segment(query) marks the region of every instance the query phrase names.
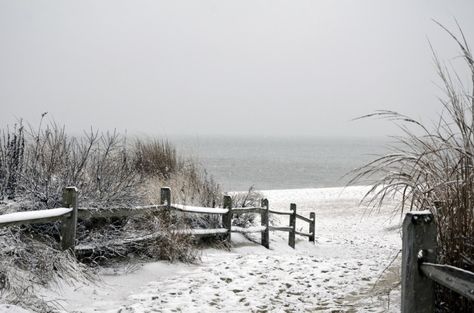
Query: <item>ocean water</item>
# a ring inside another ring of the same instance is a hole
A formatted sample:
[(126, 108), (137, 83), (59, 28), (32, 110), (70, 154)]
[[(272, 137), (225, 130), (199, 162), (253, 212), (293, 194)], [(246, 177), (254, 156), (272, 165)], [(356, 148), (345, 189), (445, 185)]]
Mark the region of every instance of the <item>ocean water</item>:
[(236, 191), (247, 190), (251, 185), (260, 190), (333, 187), (344, 186), (349, 178), (344, 176), (352, 170), (363, 165), (385, 151), (387, 140), (380, 138), (329, 138), (307, 137), (288, 138), (224, 137), (211, 136), (207, 137), (198, 136), (190, 137), (171, 137), (170, 139), (176, 146), (178, 151), (197, 160), (220, 184), (225, 191)]

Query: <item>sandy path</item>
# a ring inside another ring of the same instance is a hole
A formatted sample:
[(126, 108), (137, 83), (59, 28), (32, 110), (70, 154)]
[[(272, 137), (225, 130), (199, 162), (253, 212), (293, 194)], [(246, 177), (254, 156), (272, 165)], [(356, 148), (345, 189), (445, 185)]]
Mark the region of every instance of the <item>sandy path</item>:
[[(149, 284), (144, 292), (135, 295), (130, 298), (134, 303), (124, 307), (122, 312), (263, 312), (271, 311), (292, 312), (387, 312), (386, 299), (377, 295), (376, 289), (371, 288), (399, 248), (400, 237), (397, 230), (392, 227), (394, 221), (387, 220), (388, 212), (361, 217), (363, 212), (357, 205), (360, 198), (360, 190), (352, 190), (341, 195), (339, 189), (335, 195), (331, 189), (318, 193), (311, 190), (295, 195), (295, 191), (266, 192), (274, 208), (283, 209), (289, 205), (288, 200), (297, 196), (300, 208), (317, 208), (317, 242), (314, 246), (301, 237), (295, 251), (286, 245), (285, 235), (272, 233), (271, 251), (250, 243), (241, 236), (234, 235), (232, 252), (215, 251), (211, 250), (205, 252), (202, 266), (196, 271)], [(390, 311), (398, 311), (397, 307), (393, 305)], [(299, 210), (305, 215), (311, 210)]]
[(364, 189), (360, 188), (352, 188), (342, 193), (340, 189), (273, 191), (265, 192), (273, 208), (282, 210), (287, 208), (291, 199), (298, 199), (300, 213), (306, 215), (309, 211), (301, 208), (317, 208), (317, 241), (314, 246), (303, 238), (298, 238), (295, 251), (288, 246), (285, 233), (271, 233), (271, 251), (251, 242), (240, 235), (233, 233), (233, 246), (231, 251), (208, 249), (203, 252), (203, 263), (197, 266), (175, 265), (159, 262), (144, 267), (131, 274), (103, 276), (109, 287), (95, 288), (93, 292), (86, 288), (82, 289), (82, 297), (87, 298), (87, 292), (91, 292), (94, 301), (89, 303), (65, 301), (67, 311), (84, 312), (119, 312), (123, 313), (154, 312), (398, 312), (397, 299), (392, 299), (392, 306), (388, 310), (386, 296), (379, 295), (397, 279), (396, 271), (384, 276), (374, 289), (373, 285), (400, 247), (400, 236), (397, 229), (393, 227), (398, 221), (388, 219), (389, 211), (363, 217), (363, 210), (358, 207), (358, 201)]

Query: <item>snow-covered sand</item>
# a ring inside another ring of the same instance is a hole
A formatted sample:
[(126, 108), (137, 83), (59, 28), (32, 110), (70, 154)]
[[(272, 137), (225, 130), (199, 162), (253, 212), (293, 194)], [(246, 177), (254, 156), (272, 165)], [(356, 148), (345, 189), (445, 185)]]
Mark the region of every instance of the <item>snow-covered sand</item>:
[[(399, 291), (395, 290), (388, 298), (387, 291), (398, 282), (398, 261), (390, 263), (401, 247), (401, 237), (398, 229), (399, 219), (390, 219), (391, 207), (385, 207), (378, 213), (369, 214), (357, 204), (368, 187), (350, 187), (345, 189), (337, 188), (264, 191), (272, 209), (287, 210), (292, 201), (298, 205), (298, 213), (308, 216), (310, 211), (316, 211), (316, 245), (309, 243), (305, 237), (297, 238), (296, 249), (291, 249), (287, 244), (287, 234), (271, 232), (270, 251), (248, 240), (240, 234), (233, 234), (232, 251), (209, 249), (203, 250), (202, 263), (197, 265), (172, 264), (158, 262), (127, 269), (121, 268), (116, 273), (109, 269), (102, 276), (104, 284), (93, 286), (64, 287), (54, 295), (49, 294), (47, 298), (55, 298), (64, 308), (65, 312), (268, 312), (399, 312)], [(307, 232), (302, 222), (296, 226)], [(280, 224), (287, 225), (287, 221), (281, 219)]]

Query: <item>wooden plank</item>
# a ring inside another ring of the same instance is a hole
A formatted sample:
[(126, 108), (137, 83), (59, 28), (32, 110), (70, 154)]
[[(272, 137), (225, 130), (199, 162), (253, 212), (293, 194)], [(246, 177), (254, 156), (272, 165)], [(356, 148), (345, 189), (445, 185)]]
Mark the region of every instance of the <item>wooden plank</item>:
[(171, 203), (171, 189), (168, 187), (162, 187), (160, 190), (160, 203), (161, 205), (165, 205), (168, 209), (170, 207)]
[(306, 222), (311, 223), (312, 221), (312, 220), (308, 218), (298, 214), (296, 214), (296, 218), (300, 219)]
[(187, 213), (206, 214), (224, 214), (228, 213), (229, 210), (225, 208), (212, 208), (202, 207), (190, 206), (178, 204), (171, 204), (170, 209), (172, 209)]
[(78, 218), (82, 219), (97, 218), (123, 217), (128, 217), (157, 212), (158, 210), (163, 209), (167, 207), (166, 205), (152, 205), (148, 206), (125, 208), (120, 208), (100, 209), (96, 209), (78, 208)]
[[(81, 244), (76, 246), (75, 250), (77, 254), (83, 254), (90, 253), (94, 251), (99, 250), (113, 249), (114, 246), (121, 246), (130, 245), (150, 240), (155, 240), (167, 234), (164, 232), (158, 231), (153, 233), (134, 238), (116, 239), (111, 240), (97, 244)], [(188, 229), (176, 230), (170, 231), (174, 233), (179, 233), (196, 237), (202, 237), (212, 235), (226, 234), (228, 230), (224, 228), (219, 228), (215, 229)]]
[(312, 235), (309, 237), (309, 241), (315, 243), (315, 212), (311, 212), (310, 215), (311, 223), (310, 221), (309, 229), (309, 233)]
[(268, 249), (269, 249), (269, 241), (270, 243), (269, 236), (269, 203), (268, 199), (262, 199), (261, 203), (261, 207), (265, 209), (261, 212), (261, 227), (262, 227), (266, 228), (261, 232), (261, 244)]
[[(410, 212), (406, 214), (403, 224), (402, 253), (402, 271), (401, 294), (401, 313), (430, 313), (434, 312), (434, 281), (422, 274), (419, 268), (420, 256), (424, 262), (436, 263), (437, 236), (435, 223), (433, 221), (433, 217), (430, 213)], [(422, 252), (422, 257), (419, 252)]]
[(42, 210), (18, 212), (0, 215), (0, 227), (4, 227), (18, 225), (22, 225), (42, 223), (46, 223), (55, 222), (61, 220), (66, 215), (71, 214), (73, 208), (55, 208), (57, 209)]
[(257, 226), (244, 228), (242, 227), (233, 226), (231, 231), (233, 232), (244, 233), (261, 233), (266, 232), (267, 228), (264, 226)]
[(234, 214), (253, 213), (256, 213), (261, 214), (265, 209), (266, 208), (256, 207), (244, 207), (240, 208), (233, 208), (232, 212), (233, 211)]
[(77, 225), (78, 195), (78, 191), (76, 187), (67, 187), (63, 189), (63, 206), (68, 208), (72, 208), (72, 212), (64, 217), (61, 226), (61, 249), (64, 251), (69, 249), (74, 250), (75, 245), (76, 231)]
[(290, 215), (289, 222), (289, 227), (291, 227), (291, 231), (289, 232), (288, 243), (290, 247), (295, 248), (295, 242), (296, 224), (296, 220), (297, 214), (296, 210), (297, 210), (296, 204), (292, 203), (290, 205), (290, 211), (293, 213)]
[(269, 226), (270, 231), (283, 231), (288, 232), (292, 231), (292, 227), (278, 226), (274, 227), (276, 226)]
[(293, 212), (277, 211), (273, 210), (269, 210), (269, 213), (279, 215), (285, 215), (290, 216), (292, 213)]
[(307, 233), (303, 232), (295, 231), (295, 234), (302, 236), (310, 237), (312, 235), (311, 233)]
[(227, 213), (222, 215), (222, 226), (228, 230), (225, 240), (229, 243), (230, 246), (231, 241), (232, 221), (233, 210), (232, 207), (232, 198), (227, 195), (223, 197), (223, 204), (224, 208), (228, 209)]
[(105, 250), (112, 249), (118, 246), (125, 246), (130, 244), (134, 244), (150, 240), (154, 240), (164, 235), (162, 232), (156, 232), (154, 233), (134, 238), (116, 239), (109, 240), (107, 241), (103, 241), (98, 244), (92, 243), (94, 244), (80, 244), (75, 247), (76, 254), (82, 255), (87, 253), (91, 253), (97, 250), (102, 251), (100, 250)]
[(474, 298), (474, 273), (452, 266), (446, 265), (442, 265), (424, 262), (420, 264), (420, 268), (425, 275), (441, 285), (442, 285), (458, 293), (472, 301)]

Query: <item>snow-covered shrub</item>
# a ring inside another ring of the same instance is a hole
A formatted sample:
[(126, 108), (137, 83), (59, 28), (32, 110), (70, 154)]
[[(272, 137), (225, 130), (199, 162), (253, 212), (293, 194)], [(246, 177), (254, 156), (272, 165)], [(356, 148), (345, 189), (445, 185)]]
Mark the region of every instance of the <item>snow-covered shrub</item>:
[[(5, 129), (0, 137), (0, 214), (14, 211), (47, 209), (61, 206), (62, 188), (73, 185), (79, 188), (79, 207), (91, 209), (102, 209), (112, 207), (127, 207), (159, 202), (159, 187), (172, 185), (175, 199), (180, 202), (209, 206), (221, 198), (219, 187), (207, 174), (191, 161), (180, 159), (170, 143), (157, 141), (129, 143), (126, 137), (116, 132), (102, 133), (92, 130), (79, 137), (69, 136), (64, 128), (54, 122), (44, 125), (43, 114), (39, 127), (26, 129), (21, 123), (12, 129)], [(164, 219), (159, 213), (146, 217), (120, 218), (98, 218), (79, 221), (76, 236), (78, 244), (87, 244), (95, 248), (92, 253), (79, 256), (84, 262), (93, 265), (130, 257), (161, 259), (176, 261), (192, 262), (198, 259), (198, 254), (190, 237), (173, 231), (177, 226), (186, 227), (197, 222), (210, 224), (217, 221), (210, 219), (187, 219), (177, 216), (172, 219)], [(82, 267), (73, 256), (57, 250), (59, 237), (58, 226), (54, 222), (13, 228), (15, 236), (2, 235), (2, 242), (9, 242), (0, 246), (0, 280), (0, 299), (9, 303), (29, 303), (32, 299), (32, 292), (37, 285), (43, 285), (55, 280), (56, 275), (69, 279), (71, 275), (87, 276)], [(136, 242), (130, 238), (146, 238)], [(160, 236), (149, 236), (159, 232)]]
[(79, 137), (70, 137), (64, 128), (53, 122), (43, 127), (41, 126), (36, 130), (30, 129), (26, 136), (25, 155), (20, 179), (18, 183), (19, 193), (28, 198), (44, 208), (56, 207), (60, 204), (62, 191), (65, 186), (77, 186), (81, 192), (81, 205), (87, 207), (94, 206), (98, 207), (137, 204), (143, 201), (140, 185), (144, 182), (141, 176), (134, 167), (133, 155), (127, 144), (127, 138), (116, 132), (108, 132), (102, 133), (92, 130)]
[[(355, 171), (355, 176), (352, 182), (371, 181), (373, 177), (380, 177), (375, 180), (373, 187), (365, 197), (369, 204), (377, 206), (394, 197), (401, 200), (398, 208), (402, 211), (407, 210), (430, 210), (435, 218), (438, 230), (438, 259), (440, 263), (456, 266), (474, 272), (474, 97), (474, 60), (462, 30), (459, 38), (442, 26), (460, 47), (462, 57), (466, 63), (471, 80), (464, 86), (459, 78), (464, 76), (453, 73), (434, 55), (438, 72), (445, 91), (445, 98), (441, 100), (444, 110), (435, 124), (431, 127), (419, 121), (395, 112), (387, 111), (377, 112), (368, 116), (386, 118), (395, 122), (405, 134), (397, 138), (389, 153), (384, 155)], [(474, 305), (453, 291), (437, 286), (437, 307), (440, 312), (473, 312)]]
[[(261, 199), (264, 197), (261, 193), (255, 190), (254, 186), (251, 186), (247, 192), (236, 193), (231, 196), (232, 200), (233, 207), (259, 207), (261, 204)], [(257, 220), (259, 223), (260, 219), (256, 220), (257, 216), (255, 213), (245, 213), (241, 214), (235, 214), (232, 222), (233, 226), (244, 227), (256, 226)]]

